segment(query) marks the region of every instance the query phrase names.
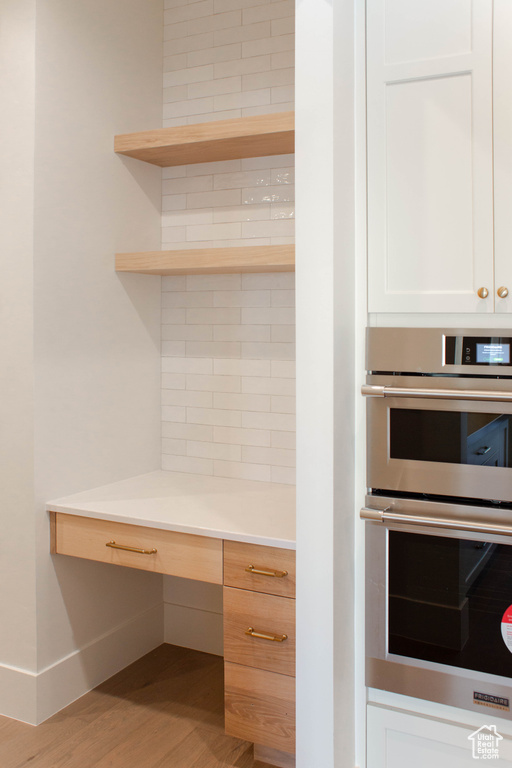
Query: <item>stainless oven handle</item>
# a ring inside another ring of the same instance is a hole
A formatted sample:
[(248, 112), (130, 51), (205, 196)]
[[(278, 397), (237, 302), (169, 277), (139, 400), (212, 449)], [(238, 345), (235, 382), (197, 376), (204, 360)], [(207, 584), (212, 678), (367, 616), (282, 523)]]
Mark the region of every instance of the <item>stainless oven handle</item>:
[(360, 512), (361, 519), (384, 523), (400, 523), (406, 525), (419, 525), (429, 527), (454, 529), (485, 534), (496, 534), (512, 536), (512, 526), (507, 526), (497, 525), (490, 523), (467, 522), (460, 520), (426, 517), (389, 512), (387, 509), (381, 510), (363, 507)]
[(512, 391), (508, 392), (504, 391), (487, 391), (455, 389), (440, 389), (406, 388), (377, 385), (363, 385), (361, 388), (362, 395), (369, 397), (392, 397), (436, 399), (459, 400), (484, 401), (505, 402), (512, 402)]

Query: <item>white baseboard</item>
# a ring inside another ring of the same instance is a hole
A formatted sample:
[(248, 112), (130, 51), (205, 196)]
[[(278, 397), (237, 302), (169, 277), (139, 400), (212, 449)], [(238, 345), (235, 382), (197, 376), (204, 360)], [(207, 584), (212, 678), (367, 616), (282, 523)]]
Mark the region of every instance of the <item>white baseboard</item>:
[(164, 642), (171, 644), (221, 656), (223, 655), (223, 618), (221, 613), (207, 611), (195, 608), (168, 603), (164, 603)]
[(130, 620), (120, 625), (38, 673), (0, 665), (0, 714), (35, 725), (39, 724), (84, 694), (139, 658), (164, 642), (162, 602)]

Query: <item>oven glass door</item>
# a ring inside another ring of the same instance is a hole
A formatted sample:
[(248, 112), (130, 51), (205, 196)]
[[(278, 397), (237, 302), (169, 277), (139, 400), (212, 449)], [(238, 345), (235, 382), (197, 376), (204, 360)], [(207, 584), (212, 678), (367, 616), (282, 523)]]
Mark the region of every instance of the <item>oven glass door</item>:
[(475, 402), (464, 400), (462, 392), (460, 399), (431, 399), (427, 397), (368, 397), (367, 486), (375, 491), (393, 491), (477, 499), (512, 501), (512, 402)]
[(508, 544), (389, 530), (388, 551), (388, 618), (387, 647), (388, 653), (512, 678), (512, 546)]

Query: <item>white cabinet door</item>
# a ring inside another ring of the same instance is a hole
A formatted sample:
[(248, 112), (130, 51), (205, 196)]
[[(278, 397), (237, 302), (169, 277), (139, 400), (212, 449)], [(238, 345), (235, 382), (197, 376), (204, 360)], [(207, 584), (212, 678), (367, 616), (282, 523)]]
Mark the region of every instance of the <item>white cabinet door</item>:
[[(495, 765), (512, 768), (512, 741), (507, 737), (502, 737), (498, 728), (494, 727), (492, 711), (482, 713), (482, 725), (478, 728), (454, 724), (388, 709), (380, 706), (368, 705), (367, 728), (367, 768), (474, 768), (480, 765)], [(491, 756), (493, 748), (498, 750), (497, 755)]]
[[(492, 0), (367, 0), (368, 226), (369, 276), (369, 312), (493, 312), (492, 74)], [(490, 292), (487, 299), (478, 298), (477, 291), (484, 286)]]
[[(512, 306), (512, 44), (512, 2), (508, 0), (495, 0), (494, 21), (494, 168), (495, 176), (495, 307), (497, 312), (512, 312)], [(509, 294), (502, 298), (497, 293), (504, 293), (503, 288), (507, 289)]]

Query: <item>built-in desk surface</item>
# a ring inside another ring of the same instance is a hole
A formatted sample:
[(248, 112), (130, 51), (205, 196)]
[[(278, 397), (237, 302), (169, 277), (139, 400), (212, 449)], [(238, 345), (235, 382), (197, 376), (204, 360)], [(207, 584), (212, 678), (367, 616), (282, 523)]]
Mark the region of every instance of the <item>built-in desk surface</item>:
[(164, 471), (157, 471), (47, 502), (47, 509), (56, 512), (210, 537), (295, 550), (295, 487), (290, 485), (222, 478)]

